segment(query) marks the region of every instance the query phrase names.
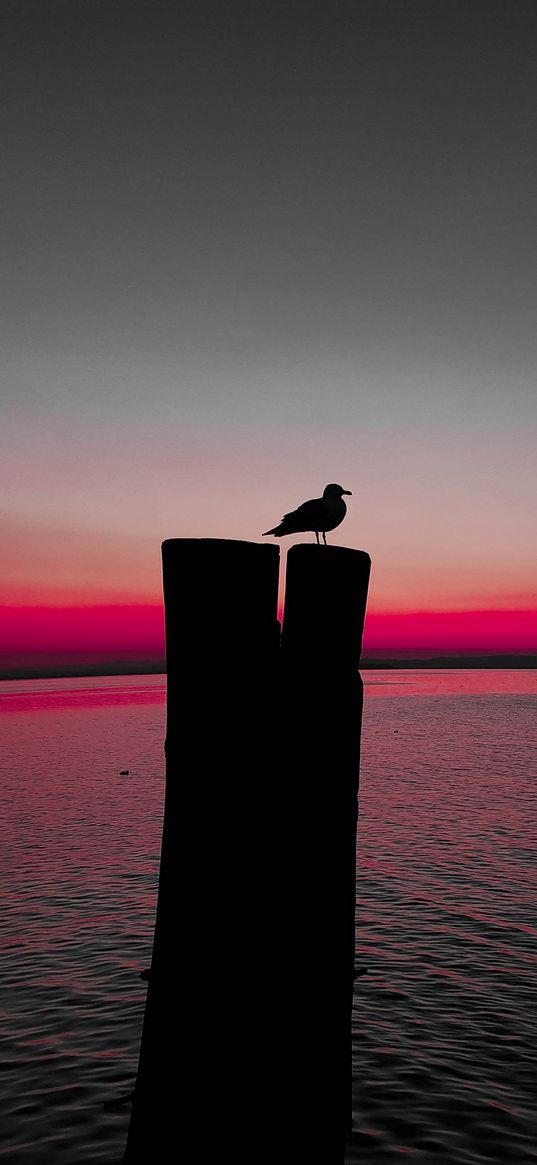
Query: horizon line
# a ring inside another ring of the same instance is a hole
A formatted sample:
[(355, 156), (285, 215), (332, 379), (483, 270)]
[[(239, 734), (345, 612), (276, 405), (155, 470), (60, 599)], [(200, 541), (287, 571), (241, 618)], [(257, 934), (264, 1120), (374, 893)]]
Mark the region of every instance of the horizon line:
[[(357, 669), (371, 670), (400, 669), (419, 670), (430, 667), (441, 669), (524, 670), (537, 669), (537, 654), (513, 653), (501, 653), (413, 656), (363, 656)], [(57, 678), (76, 678), (125, 675), (167, 675), (166, 659), (160, 658), (155, 660), (131, 659), (116, 659), (106, 664), (103, 660), (93, 663), (63, 664), (56, 666), (36, 666), (0, 668), (0, 681)]]

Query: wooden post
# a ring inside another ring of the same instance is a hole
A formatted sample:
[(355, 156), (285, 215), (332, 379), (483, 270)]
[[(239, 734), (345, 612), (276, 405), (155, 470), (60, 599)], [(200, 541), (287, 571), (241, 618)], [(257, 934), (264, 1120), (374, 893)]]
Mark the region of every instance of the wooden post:
[(279, 626), (276, 620), (279, 556), (276, 546), (231, 541), (180, 539), (162, 544), (168, 680), (165, 807), (155, 937), (132, 1112), (124, 1165), (164, 1165), (177, 1158), (203, 1160), (224, 1149), (235, 1163), (250, 1160), (252, 1125), (258, 1121), (254, 1049), (259, 1039), (262, 962), (261, 954), (267, 854), (261, 814), (270, 765), (270, 726), (274, 663), (279, 647)]
[(301, 1080), (302, 1103), (311, 1120), (310, 1143), (305, 1155), (293, 1159), (327, 1165), (343, 1165), (346, 1132), (350, 1125), (352, 1089), (351, 1022), (354, 973), (357, 803), (363, 686), (358, 670), (370, 569), (369, 555), (344, 547), (308, 545), (292, 546), (288, 555), (282, 644), (284, 720), (288, 747), (286, 764), (292, 796), (288, 799), (288, 837), (289, 891), (287, 901), (291, 976), (289, 1013), (293, 1017), (289, 1070), (296, 1055), (296, 1075)]
[(370, 563), (366, 553), (336, 547), (294, 546), (289, 553), (282, 650), (277, 622), (278, 548), (270, 545), (214, 540), (170, 540), (163, 545), (168, 687), (165, 808), (155, 940), (125, 1165), (161, 1165), (175, 1159), (231, 1158), (236, 1165), (273, 1165), (278, 1161), (302, 1165), (342, 1165), (349, 1112), (351, 1075), (350, 1044), (354, 951), (355, 855), (362, 687), (358, 667)]

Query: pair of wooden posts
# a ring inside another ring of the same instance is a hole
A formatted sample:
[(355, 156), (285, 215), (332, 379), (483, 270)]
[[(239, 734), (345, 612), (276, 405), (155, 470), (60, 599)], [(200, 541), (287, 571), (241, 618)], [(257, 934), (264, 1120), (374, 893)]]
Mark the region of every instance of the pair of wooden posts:
[(341, 547), (293, 546), (288, 555), (283, 632), (277, 620), (279, 547), (231, 540), (180, 540), (163, 543), (163, 559), (168, 685), (165, 806), (155, 938), (125, 1164), (230, 1160), (235, 1165), (343, 1165), (351, 1101), (351, 1024), (355, 939), (355, 869), (362, 684), (358, 669), (370, 567), (368, 554)]

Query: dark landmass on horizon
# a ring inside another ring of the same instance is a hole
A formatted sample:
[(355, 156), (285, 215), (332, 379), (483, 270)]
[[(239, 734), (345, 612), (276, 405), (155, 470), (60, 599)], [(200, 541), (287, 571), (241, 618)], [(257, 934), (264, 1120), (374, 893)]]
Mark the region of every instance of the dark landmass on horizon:
[[(496, 655), (469, 655), (450, 656), (387, 658), (364, 657), (360, 662), (360, 669), (366, 670), (403, 669), (421, 670), (430, 668), (447, 669), (472, 669), (517, 670), (537, 668), (537, 655), (504, 654)], [(107, 663), (101, 662), (93, 664), (76, 664), (53, 667), (40, 666), (20, 668), (0, 668), (0, 680), (60, 678), (77, 678), (97, 676), (166, 674), (166, 666), (164, 658), (153, 661), (119, 660)]]

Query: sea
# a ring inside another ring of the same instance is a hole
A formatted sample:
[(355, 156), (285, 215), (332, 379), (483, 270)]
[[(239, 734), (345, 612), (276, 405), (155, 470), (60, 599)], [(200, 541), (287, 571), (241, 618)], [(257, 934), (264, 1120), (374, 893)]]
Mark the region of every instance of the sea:
[[(409, 1159), (421, 1165), (537, 1162), (537, 861), (536, 776), (537, 670), (366, 670), (357, 856), (357, 977), (353, 1019), (354, 1123), (345, 1163), (390, 1165)], [(149, 965), (155, 912), (164, 786), (165, 677), (158, 675), (12, 681), (0, 683), (1, 849), (2, 858), (0, 1066), (2, 1124), (0, 1158), (17, 1165), (120, 1165), (126, 1138), (141, 1030), (145, 991), (139, 972)], [(214, 1145), (202, 1160), (214, 1160)]]

